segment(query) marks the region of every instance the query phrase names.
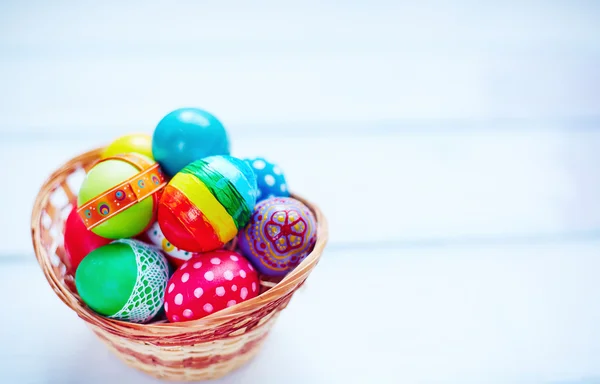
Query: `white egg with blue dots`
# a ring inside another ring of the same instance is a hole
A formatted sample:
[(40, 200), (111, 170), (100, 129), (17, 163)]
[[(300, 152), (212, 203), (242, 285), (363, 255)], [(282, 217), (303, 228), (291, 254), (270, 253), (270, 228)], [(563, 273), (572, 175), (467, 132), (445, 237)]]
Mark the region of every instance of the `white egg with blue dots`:
[(256, 193), (257, 195), (257, 202), (273, 197), (290, 197), (286, 180), (282, 170), (277, 164), (269, 161), (262, 157), (244, 159), (251, 165), (251, 166), (256, 175), (258, 189)]

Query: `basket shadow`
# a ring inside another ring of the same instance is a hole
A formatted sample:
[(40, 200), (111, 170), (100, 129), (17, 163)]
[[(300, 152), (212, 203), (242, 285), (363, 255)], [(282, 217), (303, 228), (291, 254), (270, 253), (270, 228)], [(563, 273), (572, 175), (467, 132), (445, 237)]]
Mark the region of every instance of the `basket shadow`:
[(148, 376), (143, 373), (129, 367), (115, 355), (95, 336), (91, 330), (85, 330), (88, 332), (82, 332), (76, 348), (71, 348), (71, 351), (63, 351), (65, 357), (62, 361), (62, 366), (53, 373), (53, 382), (58, 382), (66, 384), (74, 384), (87, 383), (91, 384), (100, 383), (138, 383), (142, 384), (149, 383), (163, 383), (163, 381)]

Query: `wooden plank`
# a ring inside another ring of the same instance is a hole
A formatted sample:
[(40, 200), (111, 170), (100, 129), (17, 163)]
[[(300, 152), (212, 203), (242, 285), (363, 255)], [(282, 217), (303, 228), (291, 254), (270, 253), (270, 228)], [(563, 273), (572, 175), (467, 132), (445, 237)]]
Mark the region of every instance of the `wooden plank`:
[[(378, 123), (396, 119), (426, 119), (551, 118), (596, 116), (600, 106), (600, 79), (591, 75), (600, 64), (600, 56), (586, 55), (567, 57), (560, 53), (533, 58), (518, 55), (504, 59), (473, 60), (472, 56), (421, 55), (406, 57), (403, 52), (369, 55), (359, 52), (337, 54), (319, 54), (303, 56), (296, 54), (267, 55), (233, 59), (229, 56), (203, 57), (110, 57), (97, 60), (83, 54), (65, 58), (33, 57), (29, 59), (0, 58), (1, 113), (0, 132), (19, 135), (23, 130), (44, 134), (50, 125), (53, 132), (77, 133), (91, 128), (114, 134), (125, 127), (141, 130), (150, 129), (169, 111), (184, 106), (198, 106), (212, 111), (237, 132), (242, 132), (245, 125), (279, 127), (280, 133), (290, 133), (299, 123), (307, 126), (325, 122), (360, 123), (365, 129)], [(322, 124), (319, 129), (327, 131), (336, 125)]]
[[(545, 244), (407, 248), (328, 251), (303, 290), (299, 291), (280, 318), (260, 355), (249, 365), (218, 383), (344, 383), (459, 382), (463, 383), (568, 382), (600, 376), (600, 331), (597, 325), (600, 317), (600, 284), (598, 280), (600, 241)], [(105, 383), (110, 382), (156, 383), (119, 362), (53, 294), (35, 263), (4, 264), (0, 271), (0, 295), (6, 315), (0, 328), (0, 371), (7, 382)]]
[[(600, 178), (594, 166), (599, 160), (600, 130), (557, 130), (553, 131), (485, 130), (462, 131), (449, 128), (447, 133), (410, 133), (369, 136), (304, 136), (292, 137), (262, 136), (233, 139), (233, 154), (241, 157), (262, 155), (279, 162), (287, 174), (290, 188), (319, 204), (330, 219), (332, 244), (347, 246), (379, 243), (484, 240), (506, 237), (583, 236), (596, 234), (600, 228)], [(1, 254), (28, 254), (31, 248), (28, 230), (31, 205), (40, 185), (50, 172), (71, 156), (102, 143), (95, 138), (49, 142), (30, 140), (0, 143), (0, 156), (4, 164), (16, 164), (20, 166), (1, 168), (3, 180), (20, 180), (18, 193), (11, 194), (11, 199), (0, 200), (0, 208), (9, 219), (0, 222)], [(25, 168), (28, 176), (22, 176)]]
[(91, 125), (116, 132), (125, 125), (140, 128), (151, 126), (166, 112), (181, 105), (197, 105), (215, 112), (231, 124), (278, 124), (293, 121), (311, 124), (317, 121), (361, 121), (368, 127), (373, 121), (403, 118), (457, 118), (594, 116), (600, 108), (600, 79), (595, 74), (600, 64), (599, 33), (600, 7), (592, 3), (569, 6), (557, 3), (544, 4), (543, 13), (534, 5), (512, 0), (496, 4), (459, 1), (464, 5), (420, 2), (410, 5), (384, 1), (347, 4), (342, 8), (316, 1), (303, 2), (301, 6), (270, 1), (259, 5), (184, 2), (178, 6), (160, 2), (142, 7), (115, 1), (75, 5), (65, 2), (36, 4), (35, 9), (12, 0), (0, 3), (0, 131), (15, 133), (28, 128), (43, 132), (50, 122), (54, 130), (73, 132)]

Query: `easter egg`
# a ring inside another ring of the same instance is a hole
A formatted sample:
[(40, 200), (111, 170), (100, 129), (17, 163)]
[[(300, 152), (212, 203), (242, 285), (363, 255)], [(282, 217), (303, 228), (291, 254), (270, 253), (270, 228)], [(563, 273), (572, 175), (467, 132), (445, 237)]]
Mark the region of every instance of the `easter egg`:
[(191, 163), (173, 177), (165, 188), (161, 197), (158, 210), (158, 222), (166, 239), (177, 248), (192, 252), (206, 252), (218, 249), (236, 237), (238, 231), (248, 223), (256, 201), (256, 178), (248, 164), (242, 160), (231, 156), (211, 156)]
[(109, 318), (138, 323), (148, 322), (158, 314), (162, 307), (169, 274), (169, 269), (167, 261), (163, 254), (157, 249), (137, 240), (127, 239), (121, 239), (96, 249), (86, 256), (80, 263), (75, 276), (75, 282), (77, 290), (82, 300), (94, 311)]
[(134, 153), (130, 153), (126, 155), (120, 155), (99, 161), (88, 171), (80, 189), (78, 197), (78, 212), (87, 228), (92, 230), (97, 235), (111, 239), (116, 239), (133, 237), (143, 232), (148, 228), (155, 218), (158, 205), (158, 193), (167, 183), (157, 163), (142, 155)]
[(230, 155), (230, 145), (226, 130), (223, 125), (215, 116), (208, 112), (197, 108), (182, 108), (173, 111), (164, 116), (155, 128), (152, 139), (152, 151), (155, 160), (159, 162), (165, 172), (170, 178), (186, 166), (196, 160), (213, 155)]
[(174, 272), (168, 283), (164, 306), (167, 319), (171, 322), (178, 322), (199, 319), (257, 296), (259, 292), (259, 281), (257, 273), (250, 263), (240, 254), (232, 251), (218, 250), (193, 257)]
[(257, 185), (258, 189), (257, 202), (273, 197), (290, 197), (285, 177), (281, 168), (277, 164), (273, 163), (262, 157), (258, 157), (247, 159), (246, 160), (251, 166), (257, 177)]
[(157, 222), (155, 222), (146, 233), (148, 240), (153, 244), (160, 248), (166, 254), (167, 258), (174, 266), (178, 267), (182, 265), (185, 261), (189, 260), (193, 256), (198, 254), (180, 249), (175, 246), (168, 240), (164, 237), (162, 230)]
[(65, 223), (64, 232), (64, 240), (63, 244), (65, 249), (67, 270), (70, 274), (74, 274), (79, 264), (84, 257), (92, 251), (111, 242), (111, 240), (99, 236), (87, 229), (81, 218), (74, 207), (69, 214)]
[(295, 198), (270, 198), (257, 204), (249, 224), (238, 235), (238, 246), (241, 252), (255, 267), (262, 274), (273, 277), (283, 276), (296, 267), (311, 251), (316, 241), (316, 220), (313, 214), (307, 206)]
[(152, 147), (152, 139), (151, 135), (139, 133), (140, 134), (131, 134), (122, 136), (118, 138), (105, 148), (100, 158), (106, 158), (117, 155), (131, 152), (138, 153), (147, 157), (153, 160)]

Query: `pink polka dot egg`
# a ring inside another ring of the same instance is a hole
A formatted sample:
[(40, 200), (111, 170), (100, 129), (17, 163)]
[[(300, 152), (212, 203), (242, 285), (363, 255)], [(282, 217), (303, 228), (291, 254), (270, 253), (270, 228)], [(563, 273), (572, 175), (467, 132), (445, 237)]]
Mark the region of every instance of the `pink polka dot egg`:
[(168, 282), (164, 307), (166, 316), (169, 322), (179, 322), (196, 320), (255, 297), (259, 294), (259, 281), (258, 274), (245, 257), (236, 252), (225, 250), (217, 250), (211, 252), (195, 255), (177, 269)]

